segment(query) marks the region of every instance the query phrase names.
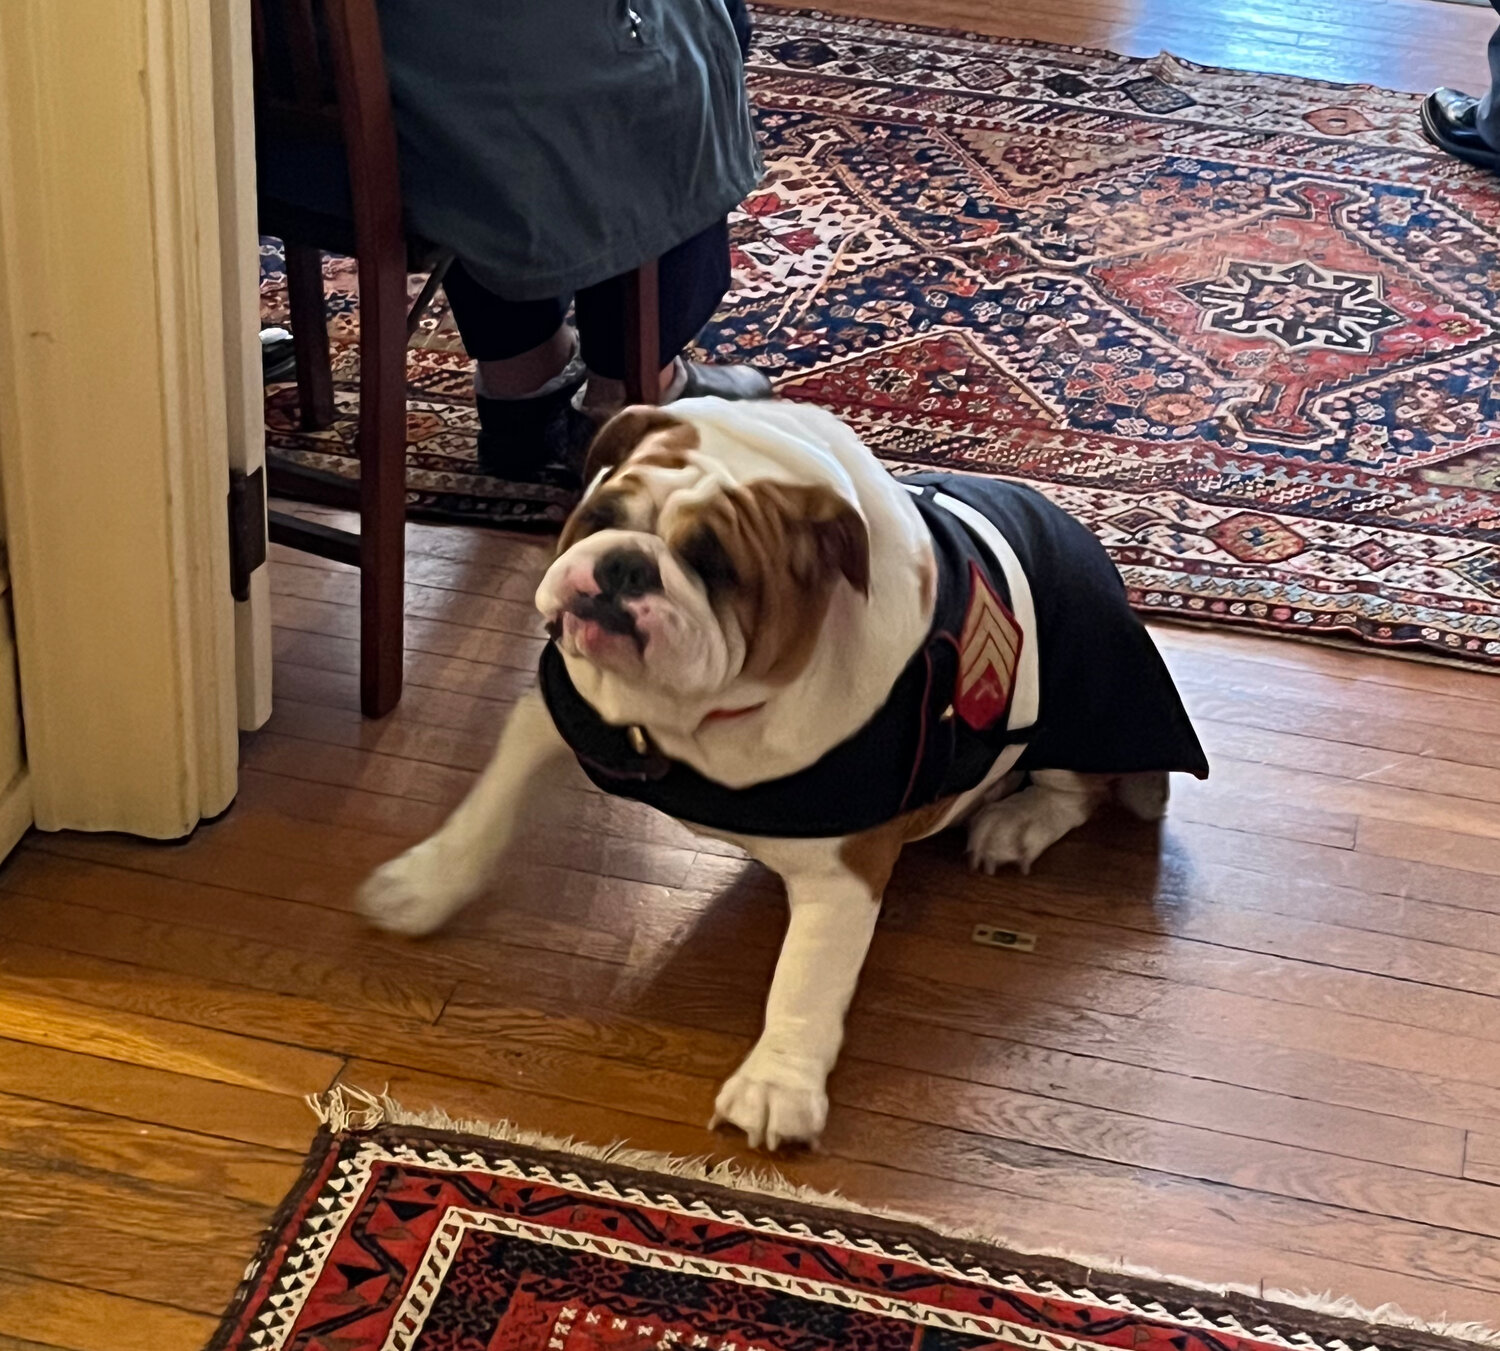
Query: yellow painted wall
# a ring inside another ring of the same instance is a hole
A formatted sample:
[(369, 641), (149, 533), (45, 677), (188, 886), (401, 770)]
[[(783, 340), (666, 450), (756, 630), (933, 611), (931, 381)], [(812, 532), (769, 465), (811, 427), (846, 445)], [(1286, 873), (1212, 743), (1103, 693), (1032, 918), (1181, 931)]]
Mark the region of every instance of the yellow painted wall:
[(208, 6), (197, 0), (0, 0), (0, 458), (11, 559), (22, 691), (38, 824), (175, 836), (229, 803), (234, 781), (233, 641), (222, 502), (227, 488)]

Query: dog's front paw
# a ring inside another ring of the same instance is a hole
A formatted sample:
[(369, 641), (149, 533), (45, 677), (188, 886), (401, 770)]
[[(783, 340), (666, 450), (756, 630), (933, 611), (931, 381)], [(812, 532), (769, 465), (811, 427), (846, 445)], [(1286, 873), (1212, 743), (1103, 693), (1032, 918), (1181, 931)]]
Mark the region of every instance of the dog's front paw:
[(363, 884), (358, 895), (358, 909), (375, 926), (393, 932), (414, 936), (433, 932), (477, 894), (483, 882), (452, 858), (452, 851), (435, 839), (428, 839), (377, 869)]
[(727, 1123), (743, 1131), (752, 1148), (774, 1151), (787, 1144), (815, 1144), (826, 1123), (829, 1105), (825, 1090), (826, 1073), (801, 1059), (758, 1044), (735, 1074), (723, 1086), (717, 1098), (710, 1130)]

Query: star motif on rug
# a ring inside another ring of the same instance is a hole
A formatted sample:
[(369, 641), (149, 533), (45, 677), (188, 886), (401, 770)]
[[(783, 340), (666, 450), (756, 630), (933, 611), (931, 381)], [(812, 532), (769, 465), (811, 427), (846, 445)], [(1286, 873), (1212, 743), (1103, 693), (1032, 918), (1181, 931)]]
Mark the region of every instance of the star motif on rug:
[(1236, 336), (1268, 338), (1290, 351), (1319, 348), (1361, 353), (1372, 353), (1378, 333), (1401, 323), (1401, 316), (1382, 300), (1382, 282), (1380, 276), (1328, 270), (1308, 260), (1280, 264), (1229, 259), (1218, 277), (1182, 285), (1179, 290), (1202, 310), (1206, 327)]

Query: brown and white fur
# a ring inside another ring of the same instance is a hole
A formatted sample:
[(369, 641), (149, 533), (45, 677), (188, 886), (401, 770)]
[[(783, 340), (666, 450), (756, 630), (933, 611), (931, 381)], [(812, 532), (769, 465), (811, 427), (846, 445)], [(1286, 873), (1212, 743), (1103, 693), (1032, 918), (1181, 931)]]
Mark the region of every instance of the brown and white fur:
[[(807, 405), (703, 399), (659, 409), (627, 409), (602, 430), (589, 457), (590, 490), (564, 530), (556, 560), (540, 583), (536, 603), (554, 630), (576, 690), (612, 725), (641, 727), (657, 750), (732, 788), (778, 778), (809, 765), (865, 725), (930, 629), (936, 574), (929, 534), (909, 496), (843, 422)], [(1166, 774), (1110, 778), (1041, 771), (1022, 789), (1004, 759), (989, 779), (969, 793), (854, 836), (830, 839), (729, 838), (785, 880), (791, 915), (757, 1044), (717, 1097), (715, 1121), (735, 1125), (758, 1147), (816, 1140), (826, 1121), (825, 1082), (840, 1050), (844, 1020), (875, 927), (883, 890), (903, 844), (966, 821), (971, 862), (988, 873), (1013, 862), (1025, 871), (1046, 848), (1083, 822), (1112, 792), (1135, 813), (1154, 820), (1166, 809)], [(381, 927), (412, 934), (430, 932), (485, 889), (497, 874), (542, 776), (572, 758), (535, 691), (519, 701), (479, 782), (436, 834), (376, 871), (361, 892), (363, 912)], [(600, 560), (623, 555), (655, 564), (655, 582), (624, 602), (634, 633), (590, 618)]]

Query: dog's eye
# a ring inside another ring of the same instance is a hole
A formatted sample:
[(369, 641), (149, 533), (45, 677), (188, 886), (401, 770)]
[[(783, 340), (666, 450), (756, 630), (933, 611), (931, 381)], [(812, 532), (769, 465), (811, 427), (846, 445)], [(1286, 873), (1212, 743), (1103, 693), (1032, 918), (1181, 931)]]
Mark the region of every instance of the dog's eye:
[(679, 558), (696, 572), (710, 593), (735, 585), (738, 579), (734, 566), (717, 535), (707, 525), (699, 525), (683, 540), (676, 550)]
[(581, 534), (589, 534), (620, 527), (625, 519), (624, 506), (616, 496), (603, 496), (594, 502), (586, 505), (580, 515)]

